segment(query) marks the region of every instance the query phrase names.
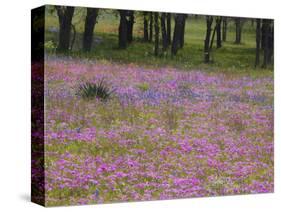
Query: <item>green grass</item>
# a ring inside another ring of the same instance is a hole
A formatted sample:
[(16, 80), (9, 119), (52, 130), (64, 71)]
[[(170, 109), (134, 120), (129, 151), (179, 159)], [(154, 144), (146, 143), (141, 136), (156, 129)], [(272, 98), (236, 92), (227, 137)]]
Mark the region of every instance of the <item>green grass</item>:
[[(85, 54), (81, 50), (85, 13), (80, 7), (74, 15), (73, 22), (76, 28), (77, 32), (76, 38), (73, 49), (69, 54), (74, 57), (82, 58), (86, 58), (126, 64), (132, 63), (153, 68), (168, 66), (174, 67), (186, 70), (199, 69), (209, 71), (217, 71), (234, 73), (247, 73), (260, 75), (261, 69), (254, 69), (255, 53), (255, 26), (251, 25), (250, 19), (243, 25), (242, 38), (242, 44), (238, 45), (234, 44), (235, 34), (235, 29), (233, 21), (228, 22), (227, 42), (223, 42), (223, 47), (216, 50), (215, 40), (211, 57), (213, 61), (209, 64), (203, 64), (203, 53), (206, 25), (204, 16), (199, 16), (198, 18), (188, 17), (185, 30), (185, 43), (184, 48), (179, 50), (176, 56), (172, 57), (169, 49), (166, 53), (161, 53), (158, 58), (153, 55), (153, 51), (154, 43), (142, 43), (142, 28), (143, 26), (142, 17), (139, 13), (136, 18), (136, 22), (134, 26), (134, 39), (133, 43), (129, 45), (127, 49), (123, 50), (118, 49), (118, 31), (119, 17), (114, 14), (110, 10), (101, 12), (98, 19), (95, 29), (95, 37), (102, 39), (101, 43), (94, 45), (91, 52)], [(58, 21), (55, 13), (47, 13), (46, 22), (46, 42), (52, 40), (56, 46), (58, 34), (47, 30), (51, 27), (58, 27)], [(271, 74), (273, 66), (270, 66), (266, 72)], [(48, 53), (54, 54), (53, 50)]]

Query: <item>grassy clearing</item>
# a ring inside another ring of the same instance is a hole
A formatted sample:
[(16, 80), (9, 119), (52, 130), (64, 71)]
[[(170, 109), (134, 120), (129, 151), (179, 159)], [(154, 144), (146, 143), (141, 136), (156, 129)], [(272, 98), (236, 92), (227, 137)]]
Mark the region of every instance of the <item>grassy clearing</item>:
[[(255, 51), (255, 26), (252, 26), (249, 20), (243, 25), (242, 44), (240, 45), (234, 44), (235, 30), (233, 20), (228, 23), (227, 41), (223, 43), (223, 47), (217, 50), (214, 42), (212, 58), (214, 62), (210, 64), (203, 64), (203, 44), (205, 36), (205, 19), (203, 16), (193, 17), (189, 16), (186, 23), (185, 42), (184, 48), (179, 51), (176, 57), (172, 58), (169, 51), (163, 53), (158, 57), (154, 57), (153, 52), (154, 43), (144, 43), (142, 40), (142, 17), (138, 14), (134, 28), (134, 42), (125, 50), (121, 50), (117, 48), (118, 40), (118, 29), (119, 19), (118, 15), (103, 12), (100, 16), (96, 25), (95, 32), (95, 37), (100, 41), (94, 44), (93, 49), (90, 53), (85, 53), (81, 52), (83, 29), (83, 16), (77, 11), (73, 21), (77, 31), (77, 34), (73, 50), (69, 55), (78, 58), (85, 58), (105, 61), (130, 64), (131, 63), (149, 67), (165, 67), (169, 66), (189, 70), (195, 69), (200, 70), (240, 73), (251, 72), (250, 74), (262, 72), (269, 72), (274, 67), (270, 67), (265, 71), (258, 69), (254, 69)], [(58, 22), (55, 14), (46, 16), (46, 41), (52, 41), (56, 46), (57, 40), (57, 32), (51, 32), (47, 29), (58, 28)], [(52, 51), (47, 51), (51, 54)]]

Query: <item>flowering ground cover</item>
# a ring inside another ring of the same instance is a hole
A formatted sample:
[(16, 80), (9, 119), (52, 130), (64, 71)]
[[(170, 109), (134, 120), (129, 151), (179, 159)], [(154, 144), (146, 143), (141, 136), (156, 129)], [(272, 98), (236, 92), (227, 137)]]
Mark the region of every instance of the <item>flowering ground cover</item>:
[[(225, 195), (273, 192), (273, 75), (267, 75), (254, 77), (246, 74), (232, 74), (220, 72), (186, 71), (173, 68), (144, 68), (134, 65), (119, 65), (114, 63), (65, 59), (47, 59), (45, 66), (45, 180), (47, 205), (60, 205), (165, 199)], [(97, 82), (102, 79), (114, 91), (112, 97), (105, 102), (98, 99), (86, 100), (77, 95), (77, 88), (81, 82)]]

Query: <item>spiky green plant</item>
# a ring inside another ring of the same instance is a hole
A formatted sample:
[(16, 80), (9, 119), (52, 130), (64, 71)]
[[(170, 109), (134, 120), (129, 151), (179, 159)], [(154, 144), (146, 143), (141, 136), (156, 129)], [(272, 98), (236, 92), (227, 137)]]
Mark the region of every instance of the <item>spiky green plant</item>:
[(77, 95), (82, 97), (83, 99), (90, 100), (95, 99), (99, 99), (103, 101), (108, 100), (112, 95), (114, 91), (110, 88), (108, 86), (104, 81), (104, 79), (102, 79), (97, 83), (88, 82), (80, 84), (78, 88)]

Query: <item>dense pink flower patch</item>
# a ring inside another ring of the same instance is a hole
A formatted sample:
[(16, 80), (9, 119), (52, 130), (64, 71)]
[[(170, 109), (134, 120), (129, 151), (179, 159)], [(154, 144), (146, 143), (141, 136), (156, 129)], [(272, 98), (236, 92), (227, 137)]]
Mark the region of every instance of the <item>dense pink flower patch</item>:
[[(45, 140), (46, 150), (46, 184), (48, 204), (53, 205), (62, 203), (77, 204), (135, 200), (147, 200), (252, 193), (273, 192), (273, 77), (255, 77), (196, 71), (183, 71), (172, 68), (146, 69), (132, 65), (126, 66), (85, 61), (84, 62), (64, 59), (53, 59), (46, 62), (46, 84), (45, 88), (46, 112)], [(116, 89), (113, 98), (106, 102), (94, 101), (86, 101), (75, 95), (76, 89), (80, 82), (90, 81), (95, 82), (103, 77), (110, 87)]]

